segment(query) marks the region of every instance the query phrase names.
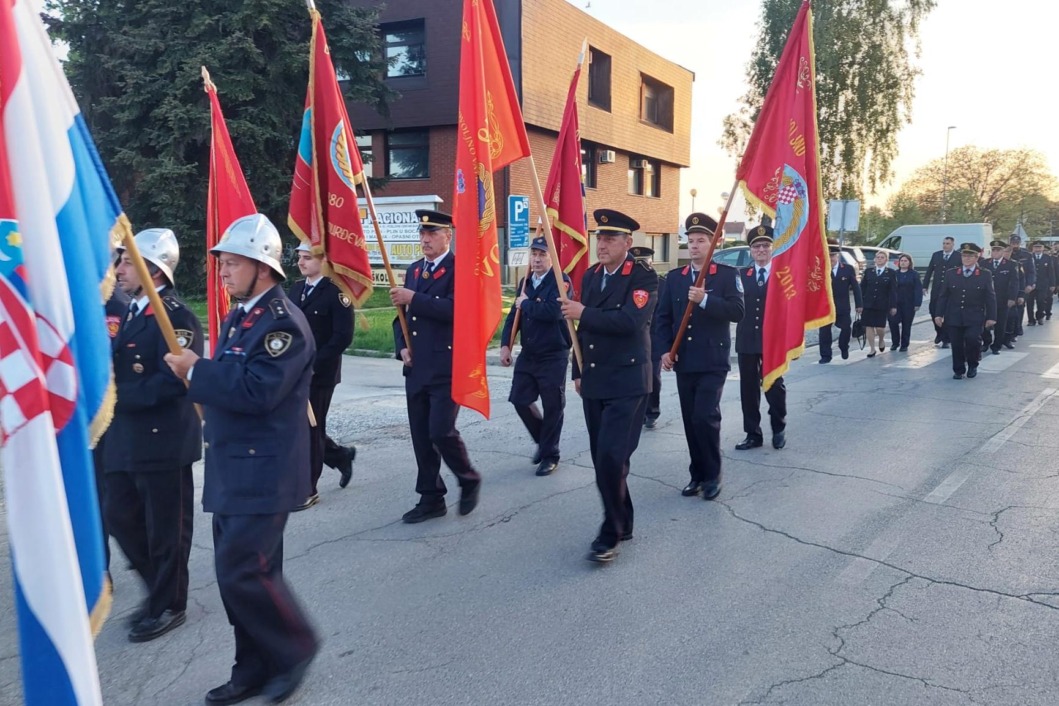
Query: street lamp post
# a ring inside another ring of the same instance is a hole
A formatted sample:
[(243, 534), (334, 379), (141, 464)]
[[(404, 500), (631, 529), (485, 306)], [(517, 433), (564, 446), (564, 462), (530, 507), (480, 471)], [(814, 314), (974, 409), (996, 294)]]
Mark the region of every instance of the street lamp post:
[(949, 143), (951, 131), (957, 126), (948, 126), (946, 134), (946, 141), (945, 156), (943, 166), (943, 189), (942, 198), (941, 219), (942, 223), (946, 223), (947, 209), (947, 164), (949, 148)]
[(695, 210), (695, 198), (697, 195), (697, 189), (693, 188), (690, 190), (691, 202), (691, 211), (694, 212)]

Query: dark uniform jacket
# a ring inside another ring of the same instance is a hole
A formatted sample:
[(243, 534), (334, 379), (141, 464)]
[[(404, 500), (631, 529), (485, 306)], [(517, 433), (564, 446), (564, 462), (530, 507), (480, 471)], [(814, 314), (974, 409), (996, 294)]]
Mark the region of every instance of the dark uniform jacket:
[(913, 268), (904, 273), (899, 270), (894, 271), (894, 285), (898, 303), (904, 305), (911, 305), (916, 308), (922, 306), (923, 292), (922, 284), (918, 274)]
[(1026, 287), (1036, 286), (1036, 269), (1032, 254), (1024, 249), (1020, 248), (1012, 251), (1011, 259), (1019, 262), (1023, 270), (1025, 282), (1022, 286), (1023, 293)]
[(942, 283), (943, 288), (938, 301), (937, 314), (943, 317), (945, 326), (981, 326), (988, 320), (995, 321), (997, 316), (997, 306), (991, 271), (976, 267), (970, 277), (964, 277), (962, 264), (960, 268), (946, 271)]
[[(149, 304), (141, 313), (130, 319), (126, 316), (112, 342), (114, 375), (117, 393), (113, 420), (108, 430), (104, 461), (106, 471), (143, 472), (173, 470), (193, 463), (201, 458), (202, 440), (201, 423), (183, 382), (173, 374), (163, 357), (169, 352), (152, 308)], [(203, 351), (202, 328), (196, 316), (166, 287), (160, 294), (180, 344), (200, 355)]]
[(1036, 254), (1031, 255), (1036, 274), (1036, 287), (1043, 290), (1056, 286), (1055, 260), (1050, 255), (1042, 253), (1038, 261)]
[(944, 271), (953, 267), (961, 266), (961, 257), (959, 252), (954, 249), (950, 254), (947, 262), (944, 258), (944, 251), (940, 250), (933, 253), (924, 275), (923, 285), (925, 289), (930, 289), (933, 280), (934, 288), (930, 290), (932, 298), (936, 298), (936, 294), (940, 292)]
[(651, 359), (654, 364), (659, 364), (662, 356), (669, 349), (666, 345), (666, 335), (662, 328), (660, 316), (662, 303), (661, 303), (666, 294), (666, 277), (659, 275), (658, 299), (658, 303), (655, 311), (653, 315), (650, 327), (651, 335)]
[(877, 274), (875, 266), (873, 266), (866, 269), (862, 277), (861, 285), (864, 308), (868, 309), (889, 311), (897, 306), (897, 289), (894, 269), (884, 268), (881, 276)]
[(860, 284), (857, 280), (855, 269), (850, 265), (840, 262), (837, 273), (832, 275), (832, 289), (833, 297), (837, 311), (849, 313), (850, 309), (850, 292), (852, 289), (855, 308), (863, 308), (862, 290)]
[(306, 298), (301, 299), (306, 286), (306, 280), (300, 280), (291, 287), (289, 297), (303, 312), (312, 332), (316, 347), (316, 356), (313, 367), (312, 386), (336, 386), (341, 380), (341, 370), (344, 351), (351, 345), (354, 335), (354, 312), (349, 298), (328, 277), (322, 277)]
[[(674, 370), (679, 374), (731, 370), (731, 323), (741, 321), (745, 315), (743, 285), (738, 271), (732, 267), (711, 262), (704, 284), (707, 292), (705, 307), (694, 305), (685, 334), (679, 348)], [(694, 283), (692, 267), (688, 265), (668, 271), (658, 307), (659, 335), (664, 352), (671, 349), (688, 303), (688, 290)]]
[(432, 274), (427, 274), (426, 259), (421, 259), (411, 264), (406, 272), (405, 287), (416, 292), (406, 311), (406, 317), (411, 338), (410, 345), (406, 344), (398, 319), (394, 318), (395, 356), (400, 361), (400, 350), (410, 346), (413, 366), (403, 366), (403, 374), (406, 378), (406, 391), (415, 391), (430, 385), (451, 385), (454, 302), (454, 256), (450, 251), (437, 262)]
[(577, 331), (585, 369), (584, 377), (575, 360), (573, 367), (573, 380), (581, 379), (581, 396), (585, 399), (609, 399), (650, 394), (652, 374), (650, 324), (657, 302), (658, 276), (650, 266), (629, 256), (609, 279), (605, 289), (600, 290), (605, 268), (600, 264), (589, 268), (583, 277), (581, 289), (581, 303), (586, 305)]
[(770, 271), (770, 275), (764, 286), (758, 286), (757, 281), (758, 265), (754, 264), (739, 272), (744, 292), (745, 313), (736, 330), (736, 354), (761, 355), (763, 350), (763, 328), (765, 313), (765, 306), (768, 290), (772, 285), (774, 272)]
[(308, 401), (315, 344), (303, 313), (289, 301), (279, 284), (266, 291), (240, 323), (234, 324), (241, 307), (233, 308), (221, 327), (212, 360), (202, 359), (194, 365), (189, 391), (192, 400), (205, 405), (206, 472), (202, 499), (204, 511), (222, 514), (278, 514), (288, 512), (303, 502), (310, 492)]
[[(548, 270), (539, 287), (534, 287), (532, 279), (520, 281), (517, 291), (521, 293), (524, 285), (527, 298), (520, 306), (519, 329), (522, 350), (515, 364), (515, 371), (531, 371), (538, 362), (552, 362), (558, 359), (563, 360), (564, 368), (571, 346), (569, 328), (562, 314), (559, 299), (559, 291), (556, 286), (554, 272)], [(511, 335), (516, 310), (513, 306), (507, 315), (501, 337), (502, 346), (514, 347)], [(570, 278), (564, 274), (564, 284), (568, 295), (570, 291)]]
[(979, 266), (990, 271), (993, 277), (994, 290), (999, 306), (1007, 307), (1007, 302), (1016, 300), (1021, 290), (1019, 284), (1018, 264), (1006, 258), (1001, 259), (995, 268), (993, 258), (984, 258), (979, 261)]

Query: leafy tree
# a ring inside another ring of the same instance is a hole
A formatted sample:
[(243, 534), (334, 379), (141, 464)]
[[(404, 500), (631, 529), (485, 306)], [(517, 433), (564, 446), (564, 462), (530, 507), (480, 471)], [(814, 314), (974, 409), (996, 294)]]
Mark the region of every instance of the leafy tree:
[[(815, 0), (813, 7), (822, 182), (827, 197), (857, 198), (866, 179), (870, 193), (891, 178), (891, 162), (897, 151), (897, 135), (904, 123), (910, 122), (915, 78), (919, 72), (912, 62), (918, 55), (919, 23), (935, 5), (935, 0)], [(802, 0), (763, 0), (758, 39), (746, 72), (750, 88), (741, 101), (740, 111), (726, 117), (721, 145), (734, 155), (740, 154), (748, 138)]]
[[(227, 3), (204, 0), (49, 0), (46, 7), (53, 37), (70, 47), (65, 70), (122, 202), (135, 228), (173, 227), (182, 245), (178, 280), (185, 291), (200, 292), (204, 289), (205, 214), (210, 136), (209, 102), (203, 90), (200, 67), (208, 67), (217, 86), (232, 138), (258, 208), (283, 229), (285, 225), (294, 156), (306, 92), (311, 22), (304, 4), (287, 0), (245, 0)], [(347, 99), (369, 103), (383, 110), (391, 94), (381, 79), (385, 65), (376, 28), (376, 11), (351, 6), (341, 0), (318, 0), (337, 69), (351, 80), (343, 82)]]
[(901, 204), (912, 205), (918, 210), (919, 223), (944, 222), (990, 222), (998, 233), (1010, 233), (1021, 219), (1030, 235), (1041, 235), (1049, 232), (1056, 213), (1057, 180), (1052, 176), (1042, 155), (1030, 149), (1000, 150), (981, 150), (973, 146), (965, 146), (949, 152), (948, 160), (937, 159), (918, 169), (891, 199), (891, 211)]

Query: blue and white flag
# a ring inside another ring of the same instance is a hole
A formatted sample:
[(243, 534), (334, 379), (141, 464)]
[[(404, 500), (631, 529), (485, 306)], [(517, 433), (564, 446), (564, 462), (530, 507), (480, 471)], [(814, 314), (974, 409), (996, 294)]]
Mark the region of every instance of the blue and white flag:
[(4, 471), (26, 704), (102, 704), (92, 638), (109, 609), (110, 590), (104, 574), (102, 536), (90, 447), (109, 421), (113, 400), (109, 339), (104, 314), (112, 232), (129, 228), (39, 16), (38, 0), (0, 0), (0, 185), (0, 426), (4, 443), (0, 456)]

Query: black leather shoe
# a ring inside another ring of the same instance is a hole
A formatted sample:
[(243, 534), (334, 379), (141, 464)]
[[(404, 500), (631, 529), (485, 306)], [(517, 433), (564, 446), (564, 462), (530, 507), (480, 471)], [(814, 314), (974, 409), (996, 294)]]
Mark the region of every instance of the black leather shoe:
[(546, 461), (548, 460), (540, 462), (535, 472), (535, 476), (547, 476), (552, 474), (557, 468), (559, 464), (555, 461)]
[(970, 367), (967, 373), (967, 378), (974, 378), (978, 375), (977, 366), (973, 366), (975, 367)]
[(820, 364), (828, 364), (830, 363), (832, 359), (830, 358), (822, 358), (817, 362)]
[(657, 425), (657, 420), (652, 418), (647, 418), (644, 422), (644, 427), (647, 429), (655, 429)]
[(309, 666), (315, 657), (315, 650), (312, 656), (296, 665), (288, 671), (269, 679), (262, 688), (263, 695), (269, 699), (271, 703), (281, 703), (291, 696), (297, 689), (303, 681)]
[(443, 500), (438, 504), (429, 504), (419, 503), (414, 508), (403, 515), (402, 520), (406, 523), (413, 524), (434, 518), (441, 517), (447, 514), (447, 508)]
[(763, 446), (763, 439), (759, 437), (747, 436), (742, 442), (738, 443), (735, 447), (736, 450), (746, 450), (761, 447)]
[(541, 463), (542, 459), (539, 445), (532, 458), (532, 463), (536, 465)]
[(849, 353), (848, 349), (844, 349), (842, 350), (841, 351), (841, 357), (844, 361), (845, 360), (849, 358)]
[(1037, 322), (1035, 320), (1031, 320), (1026, 323), (1030, 326), (1035, 326)]
[(346, 447), (346, 457), (338, 467), (338, 469), (341, 475), (339, 485), (340, 488), (346, 488), (351, 481), (352, 473), (352, 464), (356, 457), (357, 451), (355, 446)]
[(246, 686), (234, 684), (230, 681), (225, 684), (207, 692), (205, 699), (206, 704), (212, 706), (220, 706), (239, 703), (254, 697), (262, 692), (262, 688), (260, 685), (254, 686)]
[(903, 346), (899, 348), (899, 352), (906, 352), (908, 351), (908, 347), (907, 346)]
[(772, 439), (772, 444), (774, 448), (778, 450), (784, 448), (786, 443), (785, 431), (781, 431), (773, 434)]
[(320, 499), (318, 493), (314, 493), (307, 498), (303, 503), (297, 506), (292, 510), (295, 512), (303, 511), (310, 508), (318, 503)]
[(699, 481), (690, 481), (681, 492), (682, 496), (687, 497), (692, 497), (697, 495), (702, 491), (703, 483)]
[(1010, 342), (1006, 342), (1002, 345), (1007, 349), (1010, 350), (1014, 350), (1014, 345)]
[(989, 350), (990, 347), (989, 344), (983, 344), (981, 347), (981, 352), (984, 353)]
[(589, 553), (586, 558), (589, 561), (597, 563), (608, 563), (612, 561), (617, 554), (617, 548), (608, 546), (598, 539), (592, 543)]
[(949, 349), (950, 347), (950, 343), (948, 342), (943, 342), (941, 347), (943, 348), (941, 349)]
[(964, 375), (960, 373), (954, 373), (953, 378), (953, 379), (958, 380), (962, 380), (964, 377)]
[(992, 349), (991, 353), (993, 354), (991, 355), (999, 355), (1000, 353), (999, 349)]
[(461, 489), (461, 495), (459, 503), (459, 515), (464, 516), (470, 514), (478, 504), (481, 481), (479, 481), (472, 487), (468, 488), (466, 487)]
[(891, 353), (893, 351), (897, 351), (899, 347), (898, 344), (893, 344), (890, 349)]
[(157, 618), (144, 618), (132, 628), (128, 635), (129, 640), (136, 643), (150, 641), (161, 636), (185, 623), (186, 615), (184, 611), (175, 611), (167, 610)]
[(711, 485), (707, 485), (703, 484), (703, 499), (707, 501), (715, 499), (719, 495), (721, 488), (721, 484)]

